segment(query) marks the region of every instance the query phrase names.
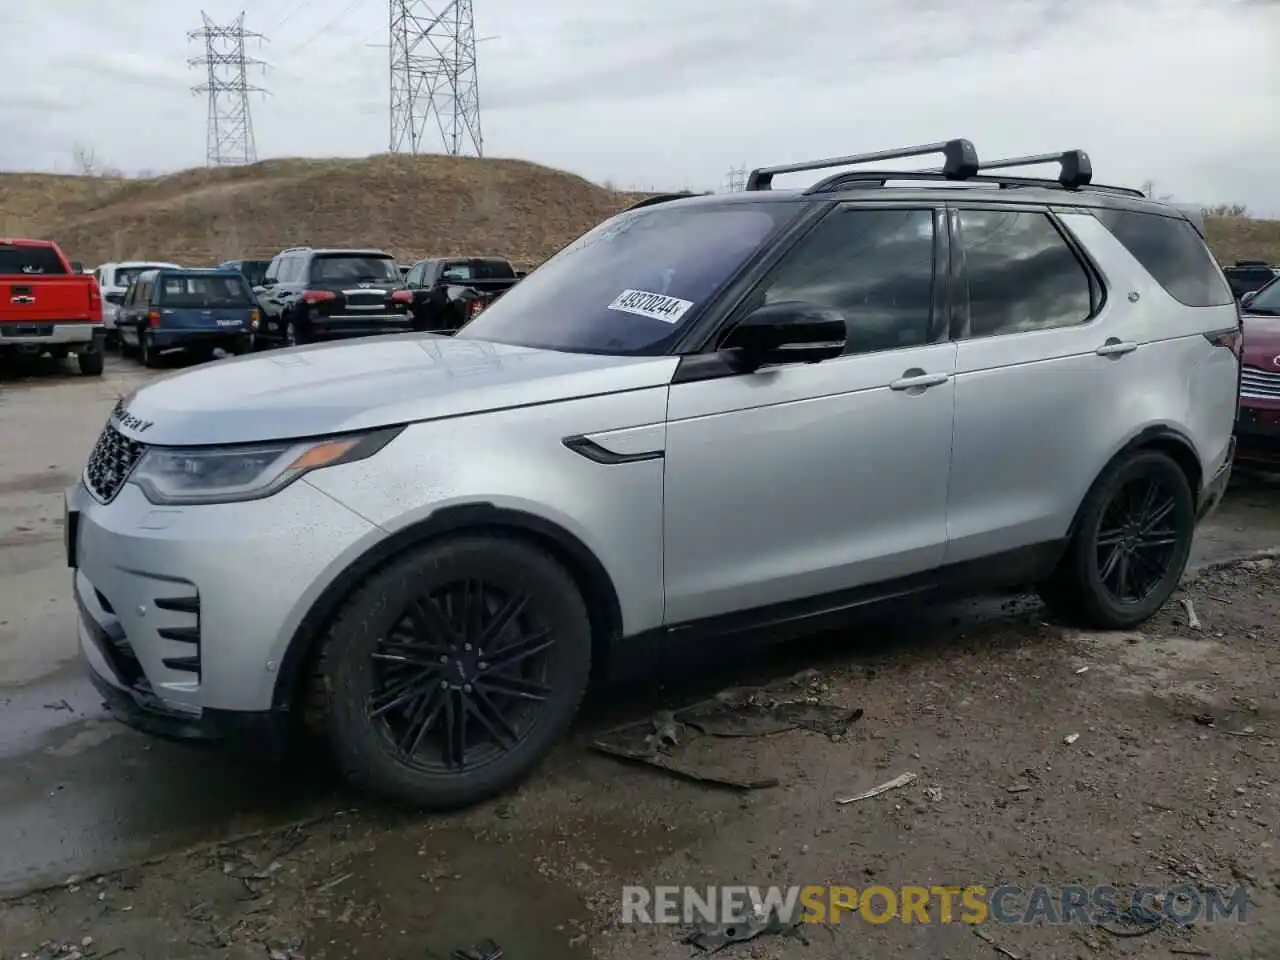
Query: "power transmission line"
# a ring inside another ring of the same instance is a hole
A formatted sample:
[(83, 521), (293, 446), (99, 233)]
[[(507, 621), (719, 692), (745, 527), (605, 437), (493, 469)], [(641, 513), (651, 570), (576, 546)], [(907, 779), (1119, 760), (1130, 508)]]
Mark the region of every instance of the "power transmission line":
[(248, 94), (252, 92), (267, 92), (262, 88), (250, 85), (247, 80), (248, 66), (263, 66), (263, 61), (246, 56), (246, 39), (265, 40), (261, 34), (246, 31), (244, 26), (245, 12), (229, 25), (217, 25), (202, 11), (203, 28), (188, 32), (189, 39), (203, 41), (205, 54), (188, 60), (191, 66), (204, 66), (207, 71), (206, 81), (192, 88), (193, 92), (208, 95), (207, 164), (211, 166), (253, 163), (257, 158)]
[(741, 192), (745, 190), (747, 172), (745, 166), (731, 169), (727, 172), (725, 183), (727, 192)]
[(389, 0), (390, 152), (416, 154), (426, 152), (427, 127), (434, 118), (444, 152), (453, 156), (472, 153), (479, 158), (483, 153), (476, 56), (476, 42), (472, 0), (451, 0), (436, 14), (424, 0)]

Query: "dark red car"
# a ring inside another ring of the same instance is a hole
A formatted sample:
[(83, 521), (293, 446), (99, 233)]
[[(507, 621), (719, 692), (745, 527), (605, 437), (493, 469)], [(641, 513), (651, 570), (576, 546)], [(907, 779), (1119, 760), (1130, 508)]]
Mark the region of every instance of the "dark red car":
[(1255, 292), (1244, 296), (1241, 302), (1243, 317), (1243, 345), (1239, 420), (1237, 424), (1237, 445), (1236, 458), (1241, 461), (1254, 461), (1280, 465), (1280, 277)]

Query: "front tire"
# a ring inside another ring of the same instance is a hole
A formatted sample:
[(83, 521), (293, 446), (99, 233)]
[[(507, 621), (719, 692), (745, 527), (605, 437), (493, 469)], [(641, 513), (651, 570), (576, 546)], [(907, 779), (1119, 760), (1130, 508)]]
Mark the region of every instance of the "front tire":
[(587, 688), (591, 658), (591, 629), (583, 598), (569, 573), (547, 552), (521, 539), (502, 535), (467, 535), (418, 548), (373, 575), (345, 604), (328, 637), (320, 659), (318, 688), (336, 758), (350, 780), (389, 799), (430, 810), (469, 806), (510, 788), (530, 773), (567, 729)]
[(1041, 596), (1055, 613), (1097, 629), (1129, 629), (1146, 621), (1166, 602), (1177, 587), (1189, 557), (1196, 524), (1195, 498), (1184, 471), (1167, 455), (1158, 451), (1140, 451), (1111, 466), (1087, 495), (1073, 540), (1052, 578), (1040, 587)]

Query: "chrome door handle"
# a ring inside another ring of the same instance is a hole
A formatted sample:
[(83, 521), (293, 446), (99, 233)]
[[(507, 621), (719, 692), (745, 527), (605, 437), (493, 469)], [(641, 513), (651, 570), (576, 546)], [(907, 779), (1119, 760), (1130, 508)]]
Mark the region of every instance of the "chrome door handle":
[(1110, 357), (1121, 356), (1133, 352), (1137, 349), (1138, 344), (1133, 342), (1124, 342), (1114, 339), (1110, 339), (1095, 351), (1097, 355), (1105, 357)]
[(918, 390), (940, 385), (947, 383), (952, 377), (948, 374), (943, 373), (929, 374), (914, 369), (906, 372), (902, 378), (892, 381), (889, 385), (891, 390), (899, 391)]

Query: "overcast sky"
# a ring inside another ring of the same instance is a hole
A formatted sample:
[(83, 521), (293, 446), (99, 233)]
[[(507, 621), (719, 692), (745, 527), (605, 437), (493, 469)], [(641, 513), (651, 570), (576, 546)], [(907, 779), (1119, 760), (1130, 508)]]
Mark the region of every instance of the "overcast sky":
[[(485, 154), (529, 159), (624, 187), (721, 188), (728, 170), (967, 135), (985, 158), (1084, 147), (1092, 154), (1097, 180), (1137, 185), (1145, 180), (1189, 203), (1244, 202), (1257, 214), (1280, 214), (1280, 0), (609, 0), (473, 0), (479, 49)], [(47, 0), (5, 5), (0, 54), (8, 78), (0, 91), (0, 169), (72, 170), (76, 146), (92, 148), (99, 160), (129, 172), (173, 170), (205, 162), (206, 103), (189, 89), (203, 78), (186, 61), (201, 52), (185, 37), (204, 11), (228, 22), (247, 6), (247, 25), (270, 39), (250, 51), (272, 65), (251, 78), (272, 92), (251, 101), (259, 157), (384, 153), (388, 144), (387, 0)]]

